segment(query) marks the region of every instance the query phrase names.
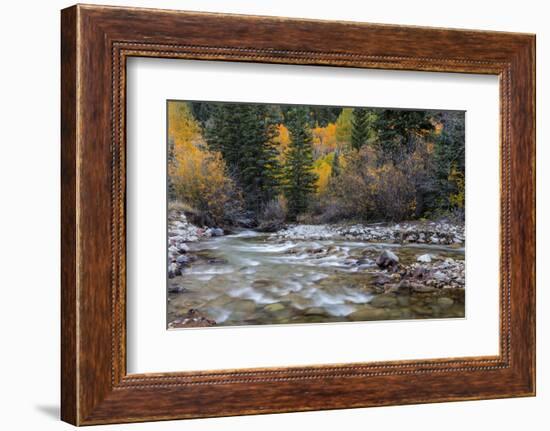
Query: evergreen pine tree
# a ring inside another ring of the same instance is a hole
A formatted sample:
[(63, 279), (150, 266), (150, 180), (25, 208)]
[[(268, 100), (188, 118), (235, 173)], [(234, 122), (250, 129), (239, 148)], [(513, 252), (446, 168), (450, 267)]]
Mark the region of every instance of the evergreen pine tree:
[(315, 191), (316, 187), (317, 176), (313, 171), (313, 164), (312, 137), (308, 122), (309, 122), (307, 109), (303, 107), (295, 107), (288, 114), (287, 124), (290, 136), (290, 143), (286, 155), (286, 160), (283, 172), (284, 178), (284, 184), (283, 189), (288, 205), (288, 216), (290, 220), (295, 220), (297, 215), (304, 212), (307, 208), (310, 195)]
[(367, 109), (361, 108), (355, 108), (353, 111), (352, 125), (351, 136), (351, 145), (353, 149), (358, 150), (367, 143), (369, 132), (369, 113)]
[(416, 148), (416, 144), (417, 138), (426, 135), (434, 129), (432, 122), (432, 112), (423, 111), (384, 109), (379, 112), (373, 124), (377, 136), (376, 145), (378, 152), (378, 161), (380, 165), (390, 160), (395, 165), (400, 163), (413, 153)]
[(464, 116), (464, 112), (447, 112), (442, 115), (443, 129), (435, 141), (434, 156), (433, 160), (434, 164), (436, 199), (435, 205), (437, 209), (446, 211), (451, 210), (454, 205), (453, 195), (464, 195), (464, 183), (459, 181), (458, 183), (452, 178), (464, 178), (465, 168), (465, 139)]
[(269, 108), (265, 105), (245, 105), (242, 114), (241, 123), (242, 131), (240, 145), (240, 159), (238, 163), (240, 178), (248, 208), (258, 214), (268, 202), (276, 196), (279, 172), (279, 165), (276, 158), (278, 154), (273, 140), (277, 133), (276, 124), (271, 118)]
[(265, 105), (237, 104), (219, 104), (212, 110), (206, 131), (206, 139), (211, 150), (220, 151), (229, 169), (229, 173), (236, 181), (243, 192), (247, 208), (257, 214), (261, 211), (264, 205), (276, 196), (279, 176), (279, 167), (277, 159), (277, 151), (273, 141), (277, 132), (276, 123), (273, 119), (269, 107)]
[(217, 104), (212, 107), (211, 118), (205, 130), (205, 136), (209, 149), (220, 152), (229, 168), (231, 176), (237, 176), (237, 165), (240, 158), (239, 144), (242, 131), (240, 120), (242, 115), (242, 105), (221, 104)]

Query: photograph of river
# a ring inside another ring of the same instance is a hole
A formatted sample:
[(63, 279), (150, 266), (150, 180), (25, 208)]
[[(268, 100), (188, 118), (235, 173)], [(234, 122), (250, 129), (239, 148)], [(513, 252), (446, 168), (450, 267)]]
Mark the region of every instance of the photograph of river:
[(183, 328), (444, 318), (465, 318), (465, 112), (387, 108), (287, 105), (168, 100), (167, 105), (167, 328)]

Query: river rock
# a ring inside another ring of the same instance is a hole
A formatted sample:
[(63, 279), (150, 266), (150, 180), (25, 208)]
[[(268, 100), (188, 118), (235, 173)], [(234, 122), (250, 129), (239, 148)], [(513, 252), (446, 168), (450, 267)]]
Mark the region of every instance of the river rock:
[(409, 294), (415, 284), (415, 282), (408, 279), (403, 279), (398, 283), (397, 288), (397, 293), (402, 294)]
[(212, 228), (211, 230), (210, 228), (211, 234), (211, 235), (215, 237), (222, 236), (224, 235), (224, 233), (223, 229), (219, 228)]
[(454, 304), (454, 300), (450, 298), (446, 297), (441, 297), (437, 299), (437, 303), (442, 309), (446, 309), (450, 307)]
[(430, 263), (432, 260), (432, 255), (428, 253), (417, 257), (417, 261), (419, 262), (426, 263)]
[(264, 307), (264, 310), (270, 313), (277, 313), (282, 311), (285, 310), (285, 306), (283, 304), (279, 303), (271, 303), (273, 304), (269, 304)]
[(187, 253), (189, 250), (189, 248), (185, 243), (181, 242), (177, 244), (177, 250), (181, 253)]
[(325, 316), (326, 314), (326, 310), (321, 307), (310, 307), (304, 311), (304, 315), (309, 316)]
[(394, 270), (398, 267), (399, 260), (398, 256), (389, 250), (384, 250), (379, 256), (376, 261), (376, 263), (380, 268), (385, 269), (389, 269)]
[(432, 274), (432, 276), (433, 278), (439, 281), (444, 282), (449, 280), (449, 278), (446, 274), (441, 271), (437, 271)]
[(421, 305), (415, 305), (411, 307), (411, 311), (418, 315), (426, 316), (430, 316), (434, 313), (431, 307), (429, 307)]
[(263, 288), (271, 286), (273, 284), (270, 280), (266, 279), (257, 279), (252, 282), (252, 287), (257, 288)]
[(291, 306), (299, 310), (305, 310), (310, 307), (311, 307), (311, 303), (310, 299), (306, 297), (301, 294), (294, 292), (292, 292), (284, 295), (284, 302), (288, 303), (293, 305)]
[(399, 285), (397, 284), (389, 284), (384, 287), (384, 292), (385, 294), (394, 293), (398, 293), (399, 291)]
[(186, 293), (188, 292), (188, 289), (182, 286), (178, 285), (170, 285), (168, 288), (168, 292), (173, 294)]
[(256, 230), (261, 232), (272, 233), (278, 232), (280, 230), (284, 227), (282, 221), (264, 221), (259, 224), (259, 225)]
[(412, 275), (414, 278), (421, 279), (425, 279), (429, 272), (428, 269), (422, 266), (418, 266), (414, 268)]
[(374, 307), (379, 307), (379, 308), (395, 306), (397, 304), (397, 300), (395, 296), (387, 294), (381, 294), (376, 296), (371, 300), (369, 304)]
[(393, 281), (391, 277), (389, 275), (382, 273), (383, 274), (379, 274), (374, 281), (374, 284), (377, 285), (381, 286), (391, 282)]
[(194, 309), (190, 309), (187, 314), (183, 316), (176, 319), (169, 323), (168, 327), (171, 328), (197, 327), (205, 327), (217, 325), (215, 321), (206, 316), (201, 314), (198, 310)]
[(173, 278), (176, 276), (181, 275), (181, 271), (180, 266), (176, 263), (171, 263), (168, 267), (168, 276), (169, 278)]
[(382, 308), (376, 308), (368, 306), (364, 306), (348, 315), (348, 319), (355, 321), (378, 320), (384, 319), (387, 314), (386, 310)]
[(252, 300), (233, 300), (232, 307), (234, 312), (242, 313), (245, 314), (249, 314), (254, 312), (256, 308), (256, 303)]
[(464, 225), (440, 221), (436, 222), (432, 221), (420, 222), (416, 221), (391, 225), (382, 223), (378, 223), (367, 225), (289, 225), (273, 233), (275, 237), (290, 239), (331, 239), (336, 238), (379, 242), (408, 243), (459, 244), (464, 242)]
[(181, 265), (185, 265), (189, 263), (190, 262), (190, 258), (186, 255), (181, 255), (176, 258), (176, 262)]

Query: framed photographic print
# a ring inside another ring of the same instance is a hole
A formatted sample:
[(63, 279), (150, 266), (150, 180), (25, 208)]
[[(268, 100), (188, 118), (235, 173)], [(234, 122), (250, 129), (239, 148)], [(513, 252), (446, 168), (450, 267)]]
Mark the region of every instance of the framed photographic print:
[(81, 5), (62, 10), (62, 420), (81, 425), (527, 396), (535, 394), (535, 53), (534, 35)]

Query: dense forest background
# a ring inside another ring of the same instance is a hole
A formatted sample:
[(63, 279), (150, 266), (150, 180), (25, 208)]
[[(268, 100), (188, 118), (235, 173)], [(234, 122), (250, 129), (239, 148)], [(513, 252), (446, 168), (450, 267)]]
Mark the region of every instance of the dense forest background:
[(168, 101), (168, 183), (169, 201), (177, 202), (202, 226), (246, 226), (268, 231), (277, 230), (284, 222), (317, 223), (397, 221), (448, 216), (463, 222), (465, 195), (465, 117), (463, 111), (439, 111), (227, 103)]

